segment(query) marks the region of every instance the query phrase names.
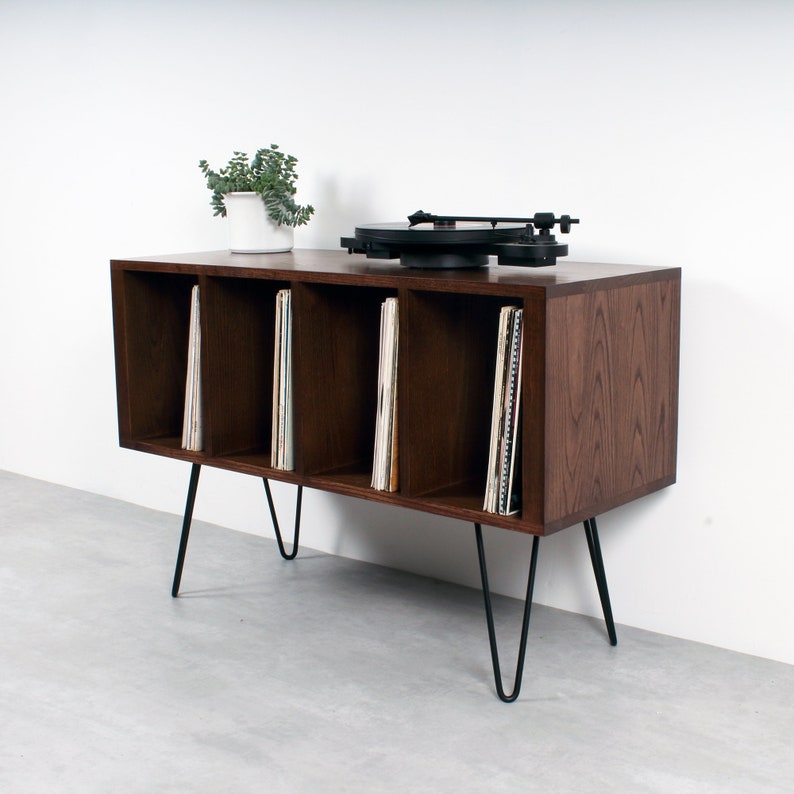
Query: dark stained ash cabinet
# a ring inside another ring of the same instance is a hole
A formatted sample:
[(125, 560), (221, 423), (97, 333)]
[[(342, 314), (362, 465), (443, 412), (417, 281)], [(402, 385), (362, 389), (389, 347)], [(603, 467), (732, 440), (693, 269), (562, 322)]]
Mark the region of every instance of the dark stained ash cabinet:
[[(200, 469), (205, 464), (262, 477), (281, 555), (288, 560), (297, 555), (302, 488), (306, 486), (474, 522), (496, 691), (504, 702), (513, 702), (520, 692), (540, 537), (577, 523), (583, 524), (610, 642), (617, 643), (595, 516), (673, 483), (676, 475), (680, 290), (681, 269), (561, 262), (550, 268), (495, 267), (453, 271), (408, 270), (394, 264), (351, 257), (341, 251), (298, 250), (287, 254), (247, 255), (213, 252), (111, 261), (120, 444), (125, 447), (193, 463), (172, 594), (178, 595)], [(499, 314), (505, 304), (524, 308), (521, 452), (522, 511), (516, 516), (499, 516), (483, 512)], [(497, 649), (481, 523), (534, 535), (513, 691), (504, 690)], [(399, 298), (398, 420), (400, 489), (394, 494), (370, 489), (374, 442), (381, 302), (392, 295)], [(275, 310), (276, 292), (292, 289), (293, 327), (294, 472), (270, 468)], [(181, 450), (191, 289), (200, 285), (204, 451)], [(268, 483), (272, 479), (298, 485), (293, 551), (285, 551)]]
[[(286, 254), (243, 255), (215, 252), (111, 261), (116, 353), (120, 444), (125, 447), (537, 535), (549, 534), (675, 482), (681, 269), (560, 262), (553, 268), (493, 267), (473, 270), (423, 271), (352, 257), (343, 252), (301, 250)], [(499, 310), (507, 304), (523, 306), (525, 325), (522, 421), (522, 510), (519, 516), (502, 517), (482, 512)], [(401, 482), (399, 493), (375, 492), (369, 487), (374, 437), (380, 303), (390, 295), (400, 299), (399, 431)], [(270, 469), (275, 292), (287, 286), (293, 290), (294, 332), (295, 472)], [(191, 287), (201, 285), (205, 452), (195, 453), (180, 449)]]

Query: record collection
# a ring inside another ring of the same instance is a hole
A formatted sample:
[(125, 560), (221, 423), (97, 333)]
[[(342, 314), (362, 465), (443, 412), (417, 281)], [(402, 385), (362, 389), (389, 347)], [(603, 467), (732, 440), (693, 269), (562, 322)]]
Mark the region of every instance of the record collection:
[(483, 506), (484, 511), (508, 516), (520, 510), (520, 453), (518, 449), (520, 438), (520, 414), (522, 367), (523, 310), (515, 306), (504, 306), (500, 312), (494, 385), (489, 453), (485, 498)]
[(276, 297), (272, 423), (271, 466), (276, 469), (287, 470), (294, 470), (293, 415), (292, 382), (292, 312), (291, 289), (278, 290)]
[(201, 380), (201, 357), (200, 298), (199, 285), (194, 285), (191, 292), (191, 305), (189, 325), (188, 354), (184, 412), (181, 445), (183, 449), (191, 451), (203, 451), (202, 385)]
[(380, 342), (376, 423), (371, 488), (392, 492), (398, 490), (399, 478), (397, 420), (397, 376), (399, 321), (398, 299), (392, 297), (385, 300), (381, 307)]

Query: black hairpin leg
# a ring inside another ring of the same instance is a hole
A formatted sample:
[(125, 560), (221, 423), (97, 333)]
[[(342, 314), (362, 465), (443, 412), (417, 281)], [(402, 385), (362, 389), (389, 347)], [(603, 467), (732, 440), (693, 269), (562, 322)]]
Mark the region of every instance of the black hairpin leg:
[(490, 594), (483, 543), (481, 524), (475, 523), (475, 529), (484, 600), (496, 689), (500, 699), (507, 703), (514, 702), (518, 697), (521, 687), (530, 619), (530, 615), (539, 544), (539, 536), (534, 536), (533, 541), (524, 609), (521, 635), (513, 691), (508, 695), (504, 691), (498, 653)]
[(201, 467), (201, 464), (194, 463), (192, 466), (187, 498), (177, 559), (172, 589), (171, 593), (173, 597), (177, 597), (179, 591), (186, 552), (198, 484)]
[[(176, 565), (171, 593), (173, 597), (177, 597), (179, 592), (189, 536), (201, 468), (201, 464), (194, 463), (192, 467)], [(292, 551), (288, 554), (285, 549), (278, 522), (268, 480), (263, 478), (266, 494), (277, 541), (281, 555), (284, 559), (291, 560), (295, 558), (298, 552), (298, 547), (300, 523), (302, 500), (302, 486), (298, 486), (293, 547)]]
[(274, 505), (268, 480), (263, 478), (264, 485), (273, 525), (280, 553), (285, 560), (291, 560), (295, 558), (298, 552), (299, 546), (299, 537), (302, 501), (302, 485), (297, 485), (297, 494), (293, 546), (292, 551), (288, 554), (285, 549)]
[(610, 601), (607, 582), (595, 517), (584, 521), (584, 528), (592, 563), (609, 638), (612, 647), (617, 645), (617, 639)]

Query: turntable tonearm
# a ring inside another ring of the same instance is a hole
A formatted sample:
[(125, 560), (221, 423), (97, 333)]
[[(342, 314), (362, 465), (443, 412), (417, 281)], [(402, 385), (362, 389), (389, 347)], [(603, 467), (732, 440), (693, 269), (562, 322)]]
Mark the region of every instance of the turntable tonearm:
[(525, 218), (503, 217), (433, 215), (420, 210), (408, 216), (408, 223), (373, 224), (356, 227), (354, 237), (341, 237), (340, 245), (351, 253), (364, 254), (367, 258), (384, 259), (399, 259), (402, 266), (418, 268), (469, 268), (487, 265), (489, 255), (496, 255), (500, 265), (515, 265), (535, 267), (555, 265), (557, 257), (568, 255), (568, 244), (558, 243), (551, 232), (555, 225), (559, 225), (560, 232), (567, 234), (579, 220), (564, 214), (558, 218), (552, 212), (541, 212)]

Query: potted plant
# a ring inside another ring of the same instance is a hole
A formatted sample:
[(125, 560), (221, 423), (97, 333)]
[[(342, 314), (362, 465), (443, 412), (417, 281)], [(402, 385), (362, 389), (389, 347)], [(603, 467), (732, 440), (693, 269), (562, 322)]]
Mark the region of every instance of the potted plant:
[(300, 206), (294, 201), (297, 158), (283, 153), (275, 143), (268, 148), (259, 149), (250, 161), (245, 152), (234, 152), (227, 165), (216, 172), (212, 170), (206, 160), (200, 160), (199, 167), (207, 179), (207, 186), (212, 192), (211, 205), (216, 216), (228, 217), (231, 251), (237, 253), (270, 253), (292, 250), (294, 227), (307, 223), (314, 211), (311, 205)]

